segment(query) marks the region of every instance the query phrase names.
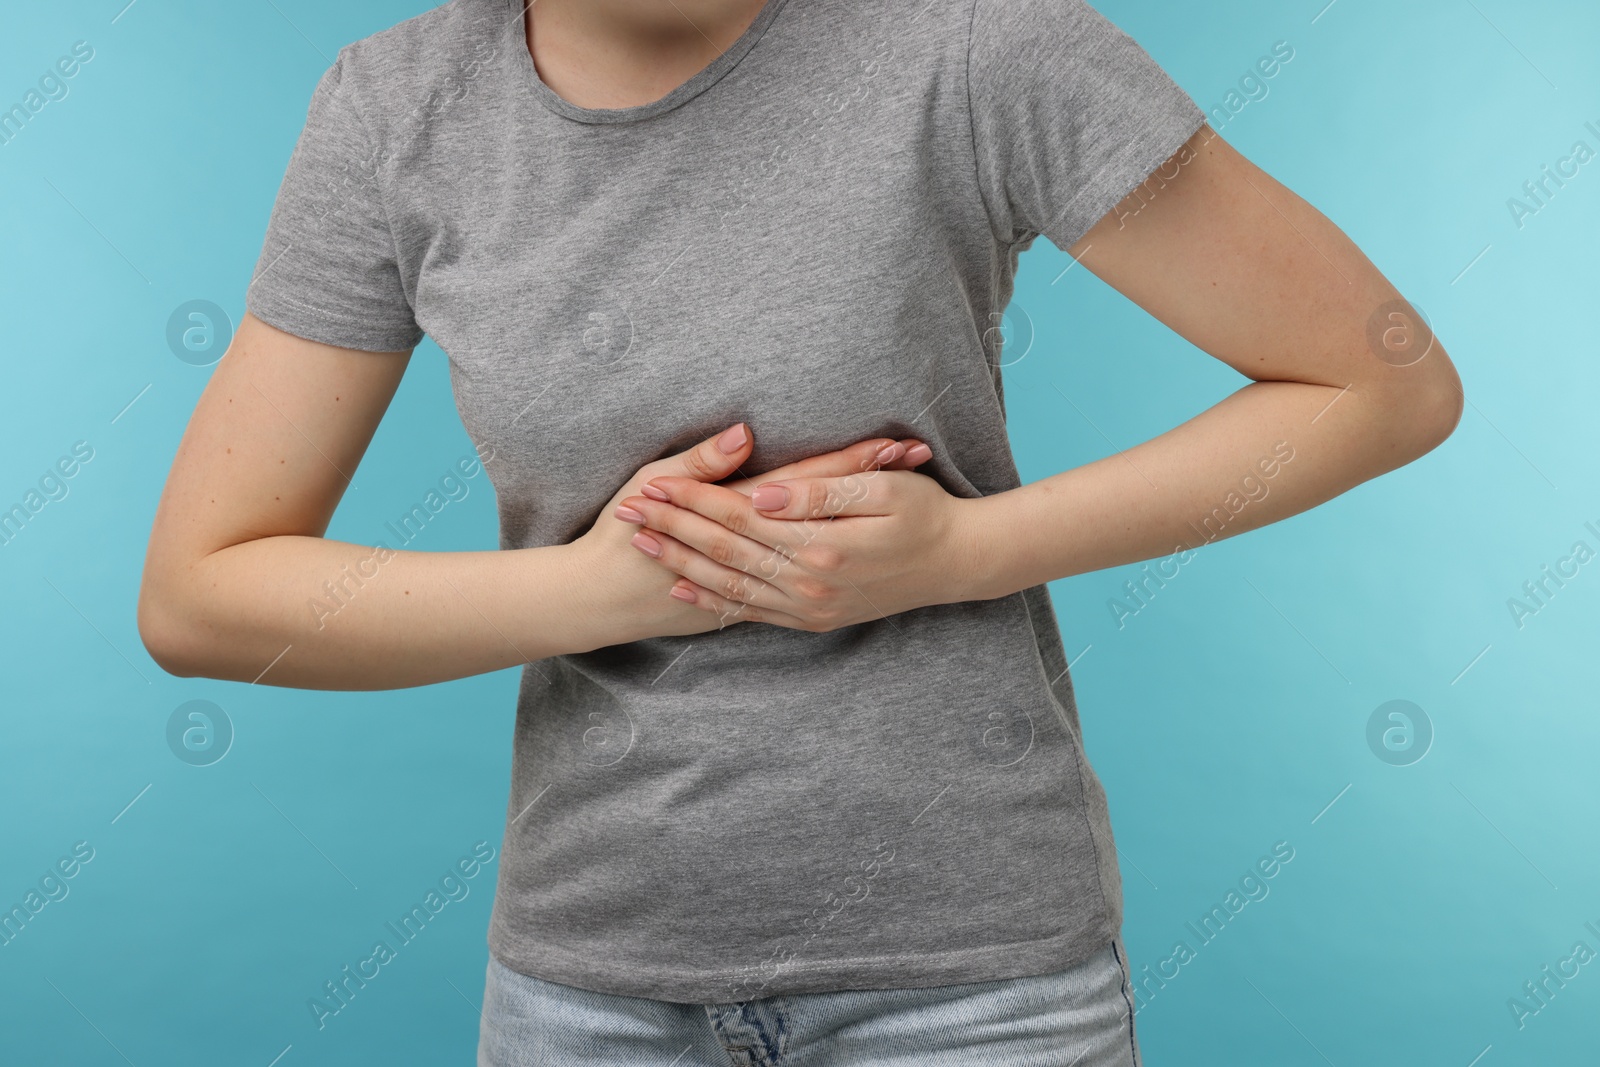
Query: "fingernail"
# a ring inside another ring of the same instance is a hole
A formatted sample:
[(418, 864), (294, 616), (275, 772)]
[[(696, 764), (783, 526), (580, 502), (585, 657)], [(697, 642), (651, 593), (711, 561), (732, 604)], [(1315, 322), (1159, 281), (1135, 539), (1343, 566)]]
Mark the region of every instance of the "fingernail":
[(782, 508), (789, 502), (789, 492), (786, 487), (779, 485), (758, 486), (752, 493), (752, 503), (755, 508), (766, 510), (770, 510)]
[(627, 505), (619, 505), (614, 513), (617, 518), (632, 523), (638, 523), (642, 524), (645, 520), (645, 516), (637, 510)]
[(697, 598), (695, 593), (681, 587), (675, 586), (670, 590), (670, 595), (675, 598), (688, 602), (695, 602)]
[(911, 447), (907, 452), (905, 458), (914, 465), (923, 463), (930, 459), (932, 455), (931, 448), (924, 443), (920, 443)]
[(662, 550), (662, 546), (656, 539), (641, 531), (630, 540), (633, 545), (653, 557), (660, 557)]
[(670, 497), (667, 493), (650, 483), (646, 483), (640, 487), (642, 494), (658, 501), (670, 501)]
[(725, 454), (731, 454), (743, 446), (748, 440), (748, 434), (745, 425), (741, 422), (720, 435), (717, 440), (718, 447)]
[(881, 450), (875, 457), (875, 464), (882, 465), (887, 463), (897, 458), (901, 446), (897, 443), (894, 443)]

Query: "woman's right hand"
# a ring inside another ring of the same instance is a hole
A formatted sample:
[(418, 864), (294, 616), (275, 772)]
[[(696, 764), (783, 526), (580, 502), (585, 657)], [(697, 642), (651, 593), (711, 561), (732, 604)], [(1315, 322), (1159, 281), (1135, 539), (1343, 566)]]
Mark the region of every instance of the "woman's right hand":
[[(912, 469), (931, 458), (931, 451), (918, 439), (871, 438), (839, 450), (812, 457), (752, 477), (731, 479), (749, 456), (754, 442), (747, 426), (741, 423), (682, 452), (644, 465), (606, 503), (592, 527), (568, 546), (580, 587), (593, 591), (592, 609), (612, 616), (607, 631), (620, 635), (613, 644), (657, 636), (694, 634), (719, 629), (726, 621), (669, 595), (679, 576), (642, 553), (630, 543), (641, 528), (613, 517), (620, 500), (640, 493), (643, 483), (656, 476), (671, 475), (726, 485), (748, 495), (758, 481), (797, 477), (838, 477), (873, 469)], [(877, 459), (891, 445), (887, 460)]]

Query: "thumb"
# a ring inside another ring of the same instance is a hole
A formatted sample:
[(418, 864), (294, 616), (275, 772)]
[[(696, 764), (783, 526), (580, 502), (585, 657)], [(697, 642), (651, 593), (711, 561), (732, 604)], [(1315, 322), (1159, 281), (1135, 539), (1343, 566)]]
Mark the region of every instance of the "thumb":
[(716, 482), (734, 473), (750, 455), (751, 435), (747, 426), (741, 421), (715, 437), (703, 441), (683, 452), (655, 461), (649, 465), (649, 476), (682, 476), (705, 482)]

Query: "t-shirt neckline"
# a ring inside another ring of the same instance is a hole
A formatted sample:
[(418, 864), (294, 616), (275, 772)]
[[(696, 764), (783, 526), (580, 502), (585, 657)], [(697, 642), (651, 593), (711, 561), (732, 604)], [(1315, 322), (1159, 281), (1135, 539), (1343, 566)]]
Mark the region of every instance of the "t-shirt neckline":
[(708, 89), (732, 69), (759, 40), (786, 0), (768, 0), (742, 35), (704, 68), (660, 99), (645, 104), (623, 108), (585, 108), (572, 103), (559, 95), (545, 83), (538, 73), (527, 44), (524, 16), (525, 0), (505, 0), (505, 8), (513, 41), (514, 64), (519, 77), (546, 108), (566, 118), (587, 123), (607, 123), (630, 122), (652, 117), (674, 109)]

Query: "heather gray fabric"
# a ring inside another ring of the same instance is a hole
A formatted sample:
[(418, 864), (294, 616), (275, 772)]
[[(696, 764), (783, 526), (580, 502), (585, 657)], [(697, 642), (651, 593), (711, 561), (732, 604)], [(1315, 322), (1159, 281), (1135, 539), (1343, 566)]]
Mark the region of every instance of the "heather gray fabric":
[[(923, 437), (935, 456), (922, 470), (962, 497), (1017, 487), (1002, 405), (998, 324), (1019, 255), (1039, 233), (1065, 248), (1179, 148), (1205, 116), (1144, 51), (1080, 0), (771, 0), (741, 39), (685, 85), (649, 106), (601, 111), (570, 106), (540, 82), (521, 35), (520, 0), (455, 0), (344, 48), (316, 89), (270, 221), (247, 308), (265, 321), (307, 338), (365, 350), (408, 349), (426, 332), (446, 354), (463, 425), (490, 459), (504, 549), (569, 542), (637, 468), (745, 419), (755, 432), (751, 474), (875, 435)], [(690, 1003), (859, 988), (923, 987), (1049, 973), (1088, 959), (1120, 930), (1121, 888), (1103, 789), (1085, 758), (1071, 680), (1046, 587), (993, 600), (932, 607), (822, 634), (751, 624), (543, 660), (522, 669), (505, 840), (488, 942), (496, 958), (522, 973), (596, 991)]]

